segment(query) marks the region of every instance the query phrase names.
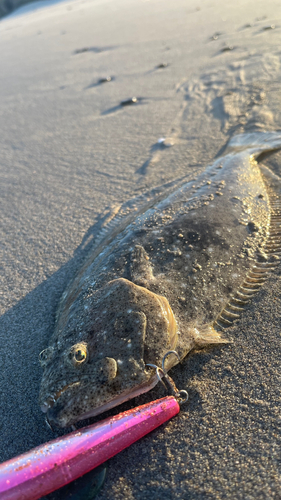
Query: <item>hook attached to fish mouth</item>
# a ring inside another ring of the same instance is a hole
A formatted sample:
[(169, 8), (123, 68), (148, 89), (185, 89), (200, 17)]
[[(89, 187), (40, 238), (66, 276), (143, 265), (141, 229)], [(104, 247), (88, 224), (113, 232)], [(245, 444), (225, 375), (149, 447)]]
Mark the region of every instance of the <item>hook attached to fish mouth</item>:
[(147, 364), (145, 365), (150, 367), (155, 368), (157, 377), (158, 379), (164, 386), (167, 390), (167, 388), (160, 375), (160, 372), (162, 372), (162, 377), (165, 378), (165, 379), (169, 386), (171, 390), (173, 395), (177, 400), (180, 405), (184, 403), (188, 400), (189, 396), (187, 391), (183, 390), (178, 390), (173, 380), (168, 374), (165, 368), (165, 361), (168, 355), (173, 354), (177, 357), (180, 362), (180, 358), (177, 352), (173, 350), (169, 350), (164, 356), (162, 360), (161, 367), (156, 366), (158, 365), (151, 364)]
[[(177, 352), (173, 350), (169, 350), (164, 356), (162, 360), (161, 367), (153, 364), (148, 364), (144, 365), (156, 369), (156, 375), (158, 379), (164, 386), (167, 390), (167, 388), (165, 384), (161, 378), (164, 377), (174, 397), (180, 405), (186, 402), (189, 397), (187, 391), (183, 390), (178, 390), (172, 378), (168, 374), (165, 367), (165, 360), (170, 354), (174, 354), (180, 362), (180, 358)], [(50, 430), (54, 431), (54, 429), (46, 413), (45, 420), (47, 425)], [(62, 392), (65, 392), (65, 390), (77, 384), (77, 383), (70, 384), (57, 393), (56, 396), (61, 395)], [(51, 402), (55, 403), (57, 401), (58, 397), (53, 397)], [(75, 426), (71, 425), (73, 431), (75, 430)]]

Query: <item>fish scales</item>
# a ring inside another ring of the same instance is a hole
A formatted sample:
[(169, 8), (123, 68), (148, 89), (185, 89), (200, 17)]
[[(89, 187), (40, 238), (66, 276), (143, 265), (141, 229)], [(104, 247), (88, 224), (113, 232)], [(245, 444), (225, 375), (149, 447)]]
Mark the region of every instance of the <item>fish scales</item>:
[[(81, 419), (98, 414), (152, 388), (158, 382), (155, 373), (147, 364), (160, 365), (166, 351), (173, 349), (178, 352), (181, 360), (194, 348), (226, 341), (217, 327), (220, 321), (227, 323), (239, 316), (232, 303), (232, 310), (225, 309), (238, 292), (251, 285), (244, 282), (256, 263), (268, 260), (264, 250), (270, 233), (271, 211), (268, 183), (263, 179), (267, 172), (261, 170), (255, 159), (262, 151), (277, 149), (281, 144), (281, 137), (274, 133), (237, 135), (230, 145), (234, 150), (216, 161), (194, 180), (186, 182), (182, 180), (174, 191), (165, 190), (155, 201), (149, 200), (137, 214), (117, 221), (96, 247), (63, 295), (58, 311), (55, 329), (48, 348), (41, 353), (41, 363), (44, 369), (40, 393), (41, 409), (46, 411), (50, 422), (61, 427), (70, 425)], [(173, 355), (166, 362), (167, 370), (179, 362)], [(279, 187), (279, 179), (275, 175), (274, 187)]]

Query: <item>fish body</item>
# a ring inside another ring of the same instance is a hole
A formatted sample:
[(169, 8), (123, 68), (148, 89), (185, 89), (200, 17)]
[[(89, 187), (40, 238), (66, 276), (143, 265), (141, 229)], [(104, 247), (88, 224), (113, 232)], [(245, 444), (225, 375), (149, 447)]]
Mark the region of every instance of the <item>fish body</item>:
[[(281, 146), (281, 135), (273, 133), (239, 135), (230, 143), (234, 150), (222, 158), (218, 159), (195, 180), (189, 181), (181, 180), (176, 190), (165, 189), (153, 199), (148, 199), (135, 215), (129, 213), (109, 226), (78, 274), (63, 295), (58, 311), (55, 329), (48, 348), (40, 355), (44, 373), (41, 385), (40, 402), (42, 410), (47, 412), (50, 422), (61, 427), (71, 425), (77, 421), (100, 413), (152, 388), (157, 382), (155, 371), (146, 364), (161, 365), (161, 360), (168, 350), (177, 350), (181, 361), (194, 347), (226, 342), (218, 328), (218, 319), (225, 320), (238, 317), (241, 303), (260, 285), (262, 273), (271, 266), (265, 248), (269, 237), (272, 212), (270, 194), (272, 185), (279, 185), (279, 179), (268, 171), (262, 171), (255, 159), (262, 152), (276, 149)], [(252, 272), (253, 278), (248, 292), (240, 292), (246, 277)], [(169, 356), (165, 365), (167, 370), (179, 362), (175, 356)], [(238, 289), (242, 297), (236, 297)]]

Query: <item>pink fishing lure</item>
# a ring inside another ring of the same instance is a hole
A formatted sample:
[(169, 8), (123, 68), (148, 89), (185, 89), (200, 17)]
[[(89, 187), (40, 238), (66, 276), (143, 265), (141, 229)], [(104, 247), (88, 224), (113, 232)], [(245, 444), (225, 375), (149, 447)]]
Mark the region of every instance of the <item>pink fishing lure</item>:
[(78, 430), (37, 447), (0, 465), (0, 500), (36, 500), (76, 479), (98, 466), (177, 414), (180, 408), (176, 399), (172, 395), (130, 410)]

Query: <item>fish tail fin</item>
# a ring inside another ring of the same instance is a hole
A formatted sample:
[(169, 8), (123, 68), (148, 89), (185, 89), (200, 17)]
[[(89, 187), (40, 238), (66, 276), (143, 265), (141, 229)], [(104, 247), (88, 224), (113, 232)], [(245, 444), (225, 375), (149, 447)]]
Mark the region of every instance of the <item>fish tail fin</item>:
[(281, 131), (275, 132), (257, 131), (259, 132), (253, 132), (241, 134), (232, 137), (228, 143), (227, 148), (239, 150), (250, 150), (250, 153), (255, 157), (259, 156), (263, 152), (273, 151), (281, 148)]
[(194, 340), (197, 348), (198, 347), (203, 347), (208, 345), (217, 344), (225, 344), (230, 343), (232, 342), (226, 339), (221, 336), (220, 332), (216, 331), (211, 325), (204, 325), (203, 328), (198, 329), (194, 327)]

